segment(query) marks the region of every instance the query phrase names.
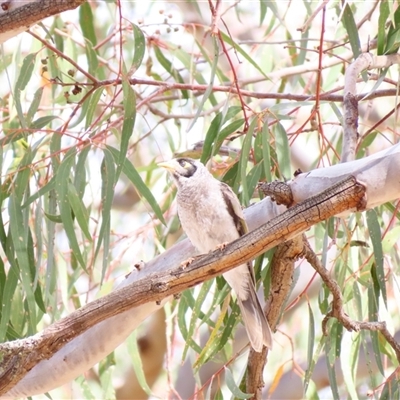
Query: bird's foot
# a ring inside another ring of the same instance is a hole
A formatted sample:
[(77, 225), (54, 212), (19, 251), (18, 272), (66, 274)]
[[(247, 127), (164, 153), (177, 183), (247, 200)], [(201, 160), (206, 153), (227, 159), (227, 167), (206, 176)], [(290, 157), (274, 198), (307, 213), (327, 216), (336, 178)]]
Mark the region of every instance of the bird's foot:
[(223, 242), (225, 243), (218, 244), (216, 247), (216, 249), (221, 250), (221, 251), (225, 249), (225, 248), (229, 242)]
[(180, 263), (180, 267), (183, 269), (187, 268), (195, 259), (194, 257), (191, 257), (186, 260)]

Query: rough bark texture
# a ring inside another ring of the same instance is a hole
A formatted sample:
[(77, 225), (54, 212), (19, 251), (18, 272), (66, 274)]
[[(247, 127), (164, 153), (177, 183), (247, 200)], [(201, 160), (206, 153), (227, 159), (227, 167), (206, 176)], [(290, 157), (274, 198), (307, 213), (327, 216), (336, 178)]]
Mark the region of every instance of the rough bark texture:
[[(272, 330), (275, 331), (279, 323), (285, 305), (292, 288), (294, 268), (295, 261), (303, 254), (304, 241), (304, 235), (299, 235), (293, 239), (280, 244), (276, 249), (272, 260), (271, 281), (271, 289), (267, 304), (268, 311), (267, 318)], [(246, 389), (248, 393), (253, 393), (253, 399), (257, 400), (261, 400), (263, 395), (262, 391), (264, 386), (263, 377), (264, 367), (267, 361), (268, 349), (264, 347), (263, 351), (258, 353), (251, 349), (249, 354), (248, 363), (248, 368), (246, 380)]]
[[(69, 10), (74, 9), (85, 2), (85, 0), (42, 0), (20, 5), (18, 1), (0, 1), (1, 8), (4, 12), (0, 14), (0, 42), (3, 42), (14, 35), (27, 29), (31, 26), (50, 16)], [(14, 34), (6, 35), (2, 36), (9, 32), (14, 32)]]

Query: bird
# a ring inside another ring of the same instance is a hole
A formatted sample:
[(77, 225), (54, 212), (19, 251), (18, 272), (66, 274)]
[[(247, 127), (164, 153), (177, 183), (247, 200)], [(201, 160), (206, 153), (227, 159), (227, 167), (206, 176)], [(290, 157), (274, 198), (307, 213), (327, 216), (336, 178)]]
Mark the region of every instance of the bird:
[[(177, 206), (178, 214), (183, 230), (195, 248), (201, 253), (206, 253), (222, 247), (243, 235), (248, 231), (243, 212), (238, 198), (229, 186), (215, 178), (201, 162), (190, 158), (182, 157), (158, 164), (171, 174), (177, 189)], [(264, 346), (272, 350), (272, 335), (271, 330), (255, 290), (255, 277), (251, 262), (239, 266), (223, 274), (224, 278), (235, 293), (250, 343), (255, 352), (261, 352)]]

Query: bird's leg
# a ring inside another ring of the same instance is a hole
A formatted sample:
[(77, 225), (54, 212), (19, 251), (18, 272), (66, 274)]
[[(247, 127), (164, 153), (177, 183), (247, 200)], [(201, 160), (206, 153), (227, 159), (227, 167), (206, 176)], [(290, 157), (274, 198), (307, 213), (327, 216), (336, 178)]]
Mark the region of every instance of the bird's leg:
[(217, 249), (222, 251), (222, 249), (223, 251), (229, 242), (225, 242), (220, 244), (219, 243), (216, 247), (216, 251)]

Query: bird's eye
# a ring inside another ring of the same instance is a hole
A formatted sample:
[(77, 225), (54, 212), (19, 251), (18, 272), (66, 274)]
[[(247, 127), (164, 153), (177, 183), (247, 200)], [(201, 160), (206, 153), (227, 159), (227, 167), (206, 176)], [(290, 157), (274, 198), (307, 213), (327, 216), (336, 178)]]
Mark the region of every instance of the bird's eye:
[(188, 163), (184, 160), (180, 160), (178, 161), (181, 167), (186, 168), (187, 164)]

